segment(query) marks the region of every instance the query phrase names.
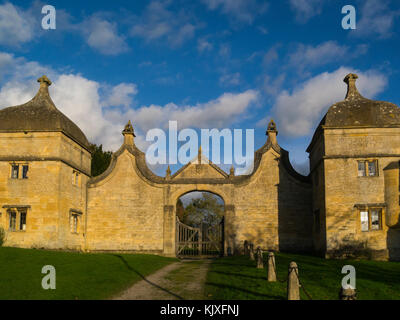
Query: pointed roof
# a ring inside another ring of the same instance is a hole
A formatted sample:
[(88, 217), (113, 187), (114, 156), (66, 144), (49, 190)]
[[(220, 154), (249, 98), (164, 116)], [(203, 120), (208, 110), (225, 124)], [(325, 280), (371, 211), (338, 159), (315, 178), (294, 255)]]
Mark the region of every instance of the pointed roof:
[(388, 102), (371, 100), (363, 97), (357, 89), (356, 84), (358, 77), (356, 74), (348, 74), (343, 81), (347, 84), (347, 92), (345, 100), (334, 104), (329, 109), (321, 124), (327, 127), (383, 127), (391, 125), (400, 125), (400, 109), (395, 104)]
[(76, 142), (89, 151), (90, 144), (85, 135), (78, 126), (60, 111), (59, 111), (50, 97), (48, 87), (53, 83), (45, 76), (43, 76), (37, 80), (40, 84), (40, 87), (37, 93), (33, 99), (26, 103), (18, 106), (10, 107), (0, 110), (0, 132), (62, 132)]
[(314, 144), (322, 128), (346, 128), (369, 127), (400, 127), (400, 108), (394, 104), (389, 102), (371, 100), (364, 97), (360, 94), (356, 86), (357, 74), (350, 73), (344, 78), (344, 82), (347, 84), (347, 93), (345, 99), (332, 105), (321, 121), (314, 135), (311, 143), (307, 150), (309, 152)]

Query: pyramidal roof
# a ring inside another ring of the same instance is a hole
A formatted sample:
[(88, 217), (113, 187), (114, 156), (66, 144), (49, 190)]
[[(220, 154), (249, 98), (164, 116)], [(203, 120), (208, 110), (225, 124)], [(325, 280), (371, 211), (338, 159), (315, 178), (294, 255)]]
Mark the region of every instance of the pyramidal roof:
[(40, 86), (38, 92), (32, 100), (22, 105), (10, 107), (0, 110), (0, 132), (62, 132), (76, 142), (89, 151), (90, 144), (85, 135), (76, 124), (72, 121), (60, 111), (59, 111), (50, 97), (48, 87), (53, 83), (45, 76), (38, 79)]

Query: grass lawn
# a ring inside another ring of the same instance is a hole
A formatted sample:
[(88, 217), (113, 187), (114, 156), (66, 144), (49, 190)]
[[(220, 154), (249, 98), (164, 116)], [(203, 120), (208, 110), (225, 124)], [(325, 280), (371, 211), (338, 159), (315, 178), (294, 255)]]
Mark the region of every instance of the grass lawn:
[[(356, 269), (356, 283), (358, 299), (363, 300), (400, 299), (400, 262), (329, 260), (311, 256), (279, 253), (276, 257), (276, 265), (279, 279), (283, 279), (287, 277), (289, 262), (293, 261), (297, 262), (299, 269), (299, 276), (301, 281), (314, 300), (323, 300), (338, 299), (338, 295), (341, 285), (341, 280), (345, 275), (340, 273), (343, 265), (353, 265)], [(244, 299), (253, 300), (261, 299), (266, 300), (279, 300), (286, 299), (286, 283), (275, 282), (271, 283), (267, 282), (267, 269), (256, 269), (256, 263), (245, 256), (238, 257), (228, 257), (215, 260), (210, 267), (207, 277), (206, 288), (206, 295), (209, 299), (228, 300), (240, 300)], [(307, 296), (301, 291), (301, 299), (308, 300)]]
[[(127, 254), (90, 254), (9, 248), (0, 248), (0, 299), (69, 299), (106, 299), (128, 287), (145, 276), (177, 260), (175, 259), (151, 255)], [(56, 269), (56, 290), (42, 290), (41, 282), (45, 274), (40, 273), (44, 265), (53, 265)]]

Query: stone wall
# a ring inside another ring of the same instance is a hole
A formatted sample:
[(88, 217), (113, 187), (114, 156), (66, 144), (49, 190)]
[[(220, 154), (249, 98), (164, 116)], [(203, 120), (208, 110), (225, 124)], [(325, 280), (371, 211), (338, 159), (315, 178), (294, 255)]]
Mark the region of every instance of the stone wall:
[[(49, 133), (10, 133), (2, 134), (0, 141), (0, 225), (6, 230), (7, 236), (5, 245), (30, 248), (69, 249), (80, 249), (84, 247), (84, 240), (86, 197), (86, 185), (90, 172), (90, 153), (68, 138), (61, 133), (47, 132)], [(17, 214), (17, 230), (12, 233), (9, 229), (9, 215), (8, 210), (17, 210), (17, 207), (27, 210), (26, 230), (19, 230), (19, 217)], [(28, 179), (11, 179), (11, 167), (12, 163), (29, 164)], [(70, 234), (70, 212), (71, 208), (81, 213), (80, 224), (82, 225), (78, 234)], [(74, 170), (80, 172), (80, 183), (76, 186), (72, 184), (72, 174)]]

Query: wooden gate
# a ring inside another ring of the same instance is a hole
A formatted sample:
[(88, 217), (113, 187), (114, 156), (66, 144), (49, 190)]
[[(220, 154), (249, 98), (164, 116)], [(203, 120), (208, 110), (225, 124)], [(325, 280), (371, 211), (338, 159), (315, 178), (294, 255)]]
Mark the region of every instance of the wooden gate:
[(178, 257), (199, 256), (223, 256), (224, 252), (224, 217), (219, 224), (210, 226), (204, 223), (198, 229), (187, 225), (180, 222), (177, 216), (176, 227), (176, 254)]

